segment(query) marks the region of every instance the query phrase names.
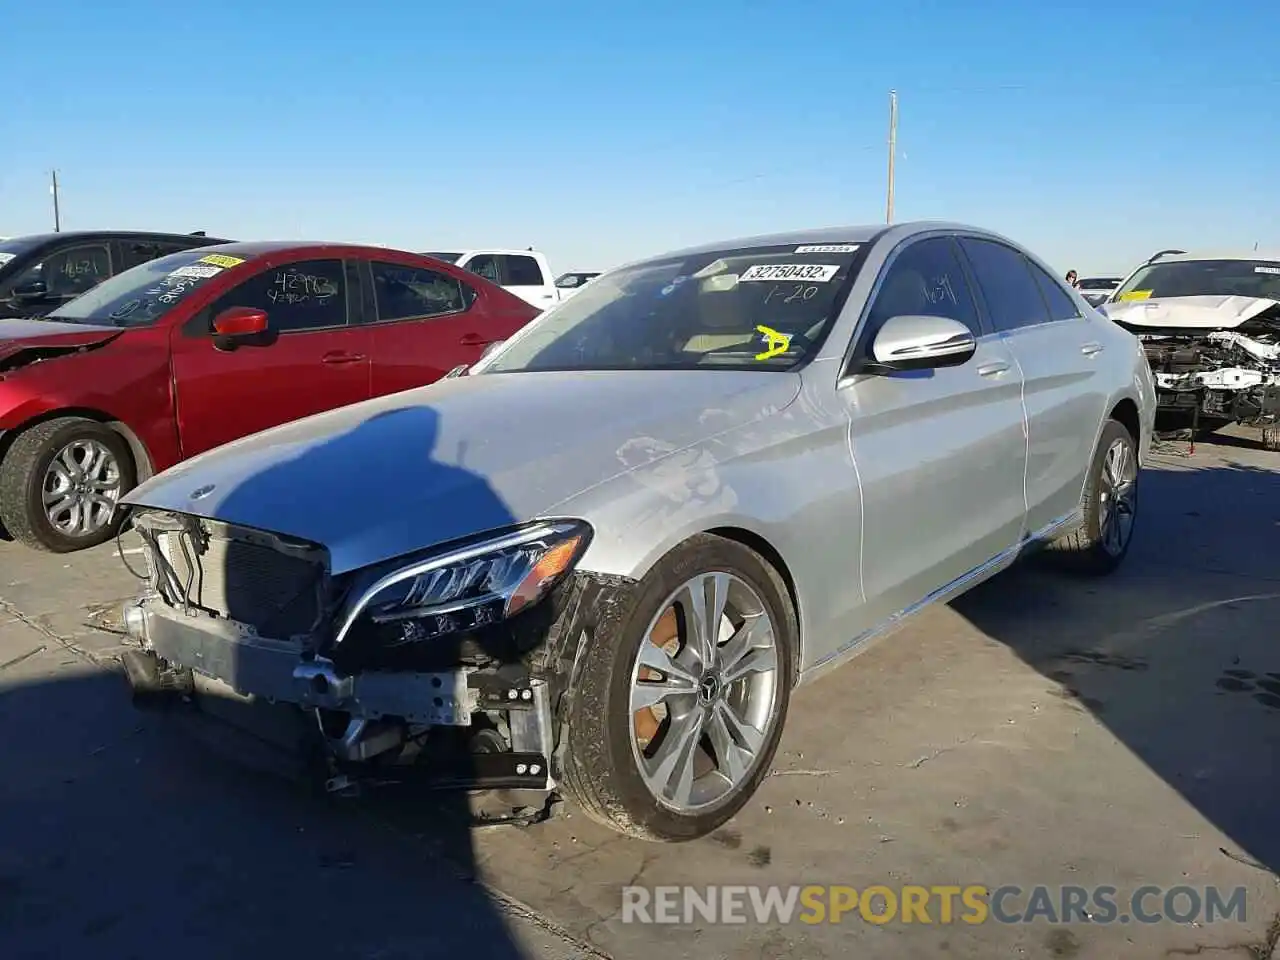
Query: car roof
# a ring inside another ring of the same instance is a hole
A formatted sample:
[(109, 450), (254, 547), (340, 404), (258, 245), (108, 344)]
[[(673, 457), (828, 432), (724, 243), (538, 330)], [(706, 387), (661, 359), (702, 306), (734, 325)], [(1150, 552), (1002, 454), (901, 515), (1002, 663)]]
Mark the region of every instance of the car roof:
[(165, 232), (118, 230), (87, 230), (85, 231), (63, 231), (39, 234), (19, 235), (7, 238), (11, 240), (21, 240), (36, 244), (40, 244), (58, 240), (139, 239), (186, 240), (212, 244), (224, 242), (221, 238), (191, 233), (186, 234)]
[(1233, 250), (1227, 251), (1189, 252), (1177, 254), (1168, 254), (1157, 258), (1156, 262), (1179, 262), (1208, 260), (1263, 261), (1280, 261), (1280, 251), (1246, 251)]
[[(504, 255), (517, 255), (536, 256), (540, 255), (540, 251), (527, 249), (520, 249), (489, 247), (480, 247), (478, 248), (469, 248), (458, 251), (459, 257), (478, 253)], [(441, 252), (455, 252), (446, 250)]]
[(969, 224), (947, 221), (919, 220), (889, 224), (865, 224), (800, 230), (728, 239), (671, 251), (656, 257), (647, 257), (638, 262), (715, 252), (719, 250), (788, 245), (827, 244), (866, 244), (889, 238), (895, 243), (917, 234), (935, 231), (947, 231), (968, 233), (1005, 241), (1025, 250), (1023, 245), (994, 231)]
[(430, 254), (403, 249), (349, 242), (314, 240), (255, 240), (229, 242), (217, 244), (217, 252), (241, 255), (247, 259), (260, 257), (272, 254), (297, 252), (304, 255), (376, 257), (386, 253), (430, 259)]

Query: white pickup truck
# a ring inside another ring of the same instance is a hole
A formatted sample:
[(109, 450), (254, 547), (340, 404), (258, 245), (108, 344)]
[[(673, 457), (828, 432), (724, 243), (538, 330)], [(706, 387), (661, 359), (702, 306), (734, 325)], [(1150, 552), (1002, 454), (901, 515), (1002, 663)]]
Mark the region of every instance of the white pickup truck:
[(522, 250), (500, 249), (476, 249), (459, 252), (427, 252), (423, 255), (447, 261), (483, 277), (515, 294), (535, 306), (545, 310), (561, 300), (561, 295), (554, 282), (546, 256), (531, 249)]

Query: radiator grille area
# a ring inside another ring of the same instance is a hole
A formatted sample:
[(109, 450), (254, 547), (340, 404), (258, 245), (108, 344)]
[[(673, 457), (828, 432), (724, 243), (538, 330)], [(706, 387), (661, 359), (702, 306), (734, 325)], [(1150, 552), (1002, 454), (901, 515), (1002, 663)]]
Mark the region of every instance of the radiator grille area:
[(197, 538), (188, 533), (169, 531), (156, 534), (160, 553), (173, 573), (173, 583), (165, 598), (174, 605), (188, 605), (254, 627), (261, 636), (284, 638), (312, 631), (320, 610), (320, 592), (324, 571), (323, 565), (278, 551), (267, 545), (213, 536)]

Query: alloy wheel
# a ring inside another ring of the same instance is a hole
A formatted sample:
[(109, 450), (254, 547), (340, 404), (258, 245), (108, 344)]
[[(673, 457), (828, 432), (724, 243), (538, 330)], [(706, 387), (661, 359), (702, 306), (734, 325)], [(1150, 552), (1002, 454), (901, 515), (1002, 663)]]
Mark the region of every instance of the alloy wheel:
[(1101, 546), (1112, 557), (1120, 556), (1124, 551), (1131, 536), (1137, 508), (1137, 462), (1131, 442), (1125, 439), (1115, 439), (1107, 450), (1100, 479), (1099, 501), (1100, 505), (1099, 529)]
[(631, 741), (635, 760), (646, 786), (660, 804), (678, 813), (691, 813), (723, 801), (750, 777), (777, 721), (779, 702), (779, 651), (774, 622), (758, 593), (742, 579), (724, 572), (705, 572), (687, 581), (668, 598), (646, 631), (632, 667), (630, 689)]
[(122, 479), (120, 465), (115, 454), (98, 439), (87, 438), (70, 441), (53, 458), (46, 470), (42, 486), (42, 500), (46, 518), (55, 530), (68, 537), (85, 538), (99, 532), (109, 524), (121, 494)]

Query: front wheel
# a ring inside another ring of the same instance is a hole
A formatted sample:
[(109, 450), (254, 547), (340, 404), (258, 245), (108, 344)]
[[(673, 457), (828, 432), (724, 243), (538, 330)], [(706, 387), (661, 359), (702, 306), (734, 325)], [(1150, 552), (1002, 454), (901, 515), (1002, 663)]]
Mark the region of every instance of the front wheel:
[(615, 635), (599, 635), (589, 638), (568, 721), (568, 746), (564, 763), (564, 785), (590, 816), (615, 830), (644, 839), (681, 842), (703, 836), (729, 820), (746, 803), (767, 774), (782, 731), (791, 692), (798, 628), (794, 609), (780, 575), (757, 553), (735, 542), (701, 534), (667, 554), (641, 582), (629, 617)]
[(1080, 528), (1050, 545), (1048, 552), (1071, 570), (1090, 575), (1110, 574), (1121, 565), (1130, 547), (1138, 506), (1138, 472), (1137, 441), (1124, 425), (1112, 419), (1105, 426), (1088, 473), (1082, 501), (1084, 523)]
[(117, 507), (120, 498), (135, 484), (135, 470), (128, 446), (118, 434), (99, 422), (77, 417), (60, 417), (27, 429), (14, 440), (0, 466), (0, 520), (13, 538), (31, 547), (57, 553), (66, 553), (98, 545), (114, 537), (124, 519)]

